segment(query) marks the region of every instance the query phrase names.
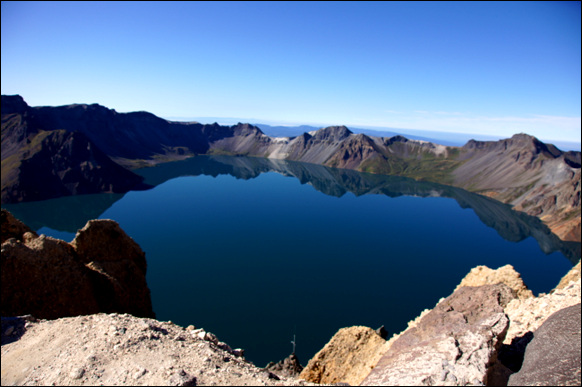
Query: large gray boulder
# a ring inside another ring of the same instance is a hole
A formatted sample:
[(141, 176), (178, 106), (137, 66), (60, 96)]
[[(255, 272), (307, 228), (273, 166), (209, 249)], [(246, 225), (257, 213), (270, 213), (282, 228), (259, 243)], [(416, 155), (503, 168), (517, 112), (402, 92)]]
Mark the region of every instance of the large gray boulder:
[(497, 353), (508, 327), (509, 321), (504, 312), (505, 305), (516, 296), (514, 291), (504, 284), (496, 284), (477, 287), (463, 287), (441, 302), (431, 311), (422, 318), (416, 327), (409, 329), (397, 339), (360, 385), (486, 385), (491, 365), (497, 360)]
[(551, 315), (540, 328), (535, 331), (533, 339), (526, 348), (523, 364), (520, 371), (510, 376), (508, 386), (528, 385), (535, 386), (581, 386), (581, 303), (577, 304), (560, 310)]

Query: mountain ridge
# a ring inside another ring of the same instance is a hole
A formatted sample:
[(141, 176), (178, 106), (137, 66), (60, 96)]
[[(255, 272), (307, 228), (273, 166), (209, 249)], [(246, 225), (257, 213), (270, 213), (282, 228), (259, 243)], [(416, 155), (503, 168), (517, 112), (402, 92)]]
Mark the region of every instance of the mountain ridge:
[(29, 107), (21, 96), (6, 96), (2, 95), (2, 202), (18, 199), (18, 193), (11, 196), (4, 193), (15, 189), (4, 178), (4, 172), (14, 175), (7, 160), (10, 156), (26, 158), (21, 152), (23, 144), (36, 138), (40, 133), (61, 130), (81, 133), (110, 159), (124, 167), (130, 169), (188, 157), (200, 154), (219, 154), (240, 155), (305, 162), (380, 174), (404, 176), (451, 185), (482, 194), (512, 205), (516, 209), (538, 217), (563, 239), (580, 241), (580, 152), (563, 152), (551, 144), (545, 144), (534, 137), (522, 133), (500, 141), (470, 141), (461, 148), (408, 139), (402, 136), (377, 137), (351, 132), (346, 126), (332, 126), (293, 137), (268, 137), (258, 126), (240, 123), (232, 126), (168, 121), (147, 112), (120, 113), (97, 104), (79, 104), (54, 107)]

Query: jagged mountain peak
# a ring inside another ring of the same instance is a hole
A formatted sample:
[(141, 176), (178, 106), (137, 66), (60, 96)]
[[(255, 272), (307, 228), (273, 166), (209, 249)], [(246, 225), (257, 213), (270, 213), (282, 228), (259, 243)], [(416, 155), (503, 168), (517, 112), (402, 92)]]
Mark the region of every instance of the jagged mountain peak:
[(331, 126), (323, 128), (311, 133), (314, 139), (321, 140), (340, 141), (348, 137), (353, 134), (346, 126), (340, 125), (342, 126)]
[(233, 134), (240, 135), (250, 135), (257, 134), (261, 135), (264, 134), (260, 128), (251, 124), (247, 123), (241, 123), (239, 122), (238, 124), (231, 126), (231, 127)]
[(28, 105), (20, 95), (1, 95), (1, 114), (23, 113), (25, 111), (30, 107)]
[(562, 153), (558, 148), (551, 144), (546, 144), (535, 137), (524, 133), (518, 133), (509, 138), (503, 139), (496, 141), (485, 141), (469, 140), (462, 148), (466, 150), (497, 151), (528, 151), (534, 154), (538, 154), (542, 153), (552, 158), (560, 157)]

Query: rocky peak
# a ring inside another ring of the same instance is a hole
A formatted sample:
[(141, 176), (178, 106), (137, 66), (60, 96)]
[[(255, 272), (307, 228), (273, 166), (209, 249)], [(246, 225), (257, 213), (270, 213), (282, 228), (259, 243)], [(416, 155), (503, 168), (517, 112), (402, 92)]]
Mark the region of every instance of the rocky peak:
[(504, 141), (508, 141), (508, 147), (523, 148), (531, 151), (535, 154), (543, 153), (554, 158), (558, 157), (563, 153), (557, 148), (551, 144), (545, 144), (535, 137), (524, 133), (514, 134), (509, 140), (502, 140)]
[(254, 134), (258, 133), (259, 134), (263, 134), (263, 133), (260, 128), (257, 127), (251, 124), (245, 123), (241, 123), (239, 122), (238, 124), (232, 127), (233, 130), (236, 135), (243, 135)]
[(313, 139), (317, 140), (326, 141), (340, 141), (350, 136), (353, 133), (345, 126), (331, 126), (316, 131), (313, 136)]
[(22, 97), (19, 95), (1, 95), (1, 115), (7, 114), (18, 113), (23, 114), (29, 107)]
[(465, 150), (474, 151), (476, 150), (488, 152), (528, 152), (535, 156), (542, 154), (549, 158), (559, 158), (563, 153), (553, 145), (544, 143), (535, 137), (524, 133), (514, 134), (511, 138), (494, 141), (483, 141), (469, 140), (462, 148)]
[(404, 143), (409, 141), (408, 139), (400, 135), (397, 135), (392, 137), (384, 139), (384, 144), (385, 146), (389, 146), (396, 142), (400, 142)]

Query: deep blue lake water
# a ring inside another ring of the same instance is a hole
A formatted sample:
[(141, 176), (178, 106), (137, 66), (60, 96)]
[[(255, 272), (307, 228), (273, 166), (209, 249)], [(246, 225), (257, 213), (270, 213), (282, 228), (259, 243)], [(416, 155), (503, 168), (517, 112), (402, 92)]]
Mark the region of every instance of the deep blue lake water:
[(303, 365), (342, 327), (360, 325), (376, 328), (384, 324), (390, 335), (399, 332), (425, 308), (432, 308), (440, 298), (448, 296), (471, 268), (481, 264), (494, 268), (512, 264), (535, 293), (550, 291), (572, 266), (572, 260), (580, 256), (580, 244), (563, 244), (536, 219), (514, 212), (507, 206), (455, 188), (407, 179), (365, 174), (306, 164), (224, 156), (220, 157), (198, 157), (139, 171), (154, 188), (120, 195), (88, 195), (6, 206), (14, 215), (39, 232), (70, 241), (87, 220), (93, 218), (113, 218), (145, 250), (148, 266), (147, 278), (157, 318), (186, 326), (192, 324), (212, 332), (235, 348), (244, 348), (248, 359), (260, 366), (286, 357), (292, 350), (291, 341), (296, 334), (296, 352)]

